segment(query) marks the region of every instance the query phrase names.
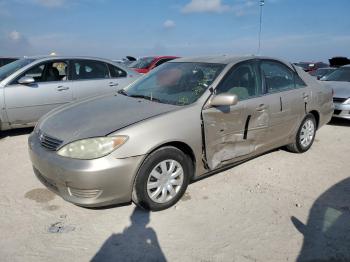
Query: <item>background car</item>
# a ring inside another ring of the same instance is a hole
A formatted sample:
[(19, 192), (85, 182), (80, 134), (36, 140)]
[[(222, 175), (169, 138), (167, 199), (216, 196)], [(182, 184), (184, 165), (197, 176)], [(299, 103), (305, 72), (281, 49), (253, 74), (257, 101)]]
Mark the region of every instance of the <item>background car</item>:
[(350, 65), (346, 65), (337, 69), (333, 72), (321, 78), (322, 81), (328, 81), (324, 84), (330, 87), (334, 90), (333, 100), (335, 108), (333, 116), (339, 118), (350, 119)]
[(115, 62), (119, 64), (123, 64), (122, 65), (127, 67), (132, 63), (138, 59), (132, 56), (125, 56), (127, 57), (117, 60), (112, 60)]
[(54, 108), (67, 103), (81, 99), (109, 93), (115, 93), (119, 90), (137, 79), (140, 75), (132, 70), (104, 59), (84, 57), (66, 57), (51, 56), (47, 57), (26, 58), (15, 61), (0, 68), (0, 130), (23, 127), (33, 126), (39, 118)]
[(14, 61), (18, 60), (18, 58), (12, 57), (0, 57), (0, 67), (1, 67)]
[(323, 68), (320, 68), (315, 71), (312, 73), (311, 74), (311, 75), (316, 77), (318, 80), (322, 78), (322, 77), (327, 75), (328, 74), (332, 73), (332, 72), (337, 69), (333, 67), (327, 67)]
[(329, 65), (325, 63), (321, 62), (298, 62), (293, 64), (300, 67), (306, 72), (307, 72), (312, 75), (315, 75), (315, 71), (320, 68), (329, 67)]
[(172, 60), (177, 58), (179, 57), (173, 56), (152, 56), (148, 57), (144, 57), (140, 58), (133, 62), (128, 65), (129, 68), (131, 68), (136, 71), (143, 74), (147, 73), (154, 68), (164, 63)]
[(117, 95), (92, 99), (54, 110), (40, 120), (29, 139), (30, 154), (36, 176), (43, 184), (66, 200), (82, 206), (101, 206), (133, 201), (141, 207), (155, 211), (167, 208), (175, 204), (184, 193), (190, 181), (203, 177), (235, 163), (245, 160), (281, 146), (287, 146), (288, 150), (298, 153), (307, 151), (313, 143), (317, 129), (329, 121), (333, 112), (332, 91), (298, 68), (277, 59), (252, 56), (242, 57), (217, 56), (213, 57), (183, 58), (171, 61), (152, 71), (138, 81), (119, 91)]
[(329, 63), (331, 67), (339, 67), (350, 64), (350, 59), (346, 57), (334, 57), (330, 59), (329, 58)]

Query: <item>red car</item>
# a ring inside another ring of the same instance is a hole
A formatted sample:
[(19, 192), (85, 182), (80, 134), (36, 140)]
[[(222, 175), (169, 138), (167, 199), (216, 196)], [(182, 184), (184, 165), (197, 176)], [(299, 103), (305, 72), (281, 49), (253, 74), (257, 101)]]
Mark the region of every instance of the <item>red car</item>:
[(133, 69), (139, 73), (143, 73), (143, 74), (147, 73), (154, 68), (166, 62), (180, 57), (172, 56), (154, 56), (150, 57), (143, 57), (133, 62), (128, 66)]

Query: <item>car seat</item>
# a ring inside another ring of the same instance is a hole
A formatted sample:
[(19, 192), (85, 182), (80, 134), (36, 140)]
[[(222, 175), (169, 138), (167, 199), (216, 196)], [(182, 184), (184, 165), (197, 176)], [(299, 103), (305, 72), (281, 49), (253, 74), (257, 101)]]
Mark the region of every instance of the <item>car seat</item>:
[(58, 69), (54, 67), (52, 67), (48, 68), (48, 69), (46, 77), (46, 81), (60, 81), (60, 77)]

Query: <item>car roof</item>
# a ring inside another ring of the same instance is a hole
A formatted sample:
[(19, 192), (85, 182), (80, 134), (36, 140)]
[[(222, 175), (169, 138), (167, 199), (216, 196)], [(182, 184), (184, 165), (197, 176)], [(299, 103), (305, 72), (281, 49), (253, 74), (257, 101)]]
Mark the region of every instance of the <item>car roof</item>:
[(146, 56), (140, 57), (137, 59), (151, 58), (155, 60), (161, 59), (165, 59), (169, 58), (173, 59), (180, 58), (177, 56), (154, 56), (150, 55), (152, 56)]
[(45, 61), (46, 60), (50, 60), (54, 59), (56, 60), (73, 59), (80, 59), (95, 60), (112, 62), (113, 64), (113, 61), (112, 60), (103, 58), (86, 56), (63, 56), (49, 55), (46, 55), (42, 56), (29, 56), (23, 57), (29, 59), (41, 60)]
[(16, 57), (6, 56), (0, 56), (0, 59), (20, 59), (20, 57)]
[(272, 57), (262, 56), (249, 55), (243, 56), (220, 55), (217, 56), (208, 56), (194, 57), (178, 58), (168, 62), (187, 62), (208, 63), (229, 64), (231, 64), (236, 63), (242, 61), (253, 59), (262, 59), (275, 60), (279, 61), (288, 65), (290, 65), (290, 63), (280, 59)]

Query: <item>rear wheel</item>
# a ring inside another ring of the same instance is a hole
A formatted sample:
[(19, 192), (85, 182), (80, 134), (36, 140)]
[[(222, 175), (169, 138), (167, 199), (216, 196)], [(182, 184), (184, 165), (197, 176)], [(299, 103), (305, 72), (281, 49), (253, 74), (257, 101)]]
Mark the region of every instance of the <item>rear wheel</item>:
[(295, 142), (289, 145), (287, 145), (287, 149), (292, 152), (297, 153), (302, 153), (307, 151), (312, 145), (315, 138), (316, 132), (316, 122), (315, 118), (312, 114), (308, 114), (303, 120), (297, 132)]
[(186, 190), (193, 171), (192, 165), (190, 157), (185, 154), (180, 150), (174, 147), (162, 147), (155, 151), (148, 156), (140, 168), (135, 181), (132, 197), (134, 203), (143, 208), (155, 211), (163, 210), (175, 204), (182, 196)]

